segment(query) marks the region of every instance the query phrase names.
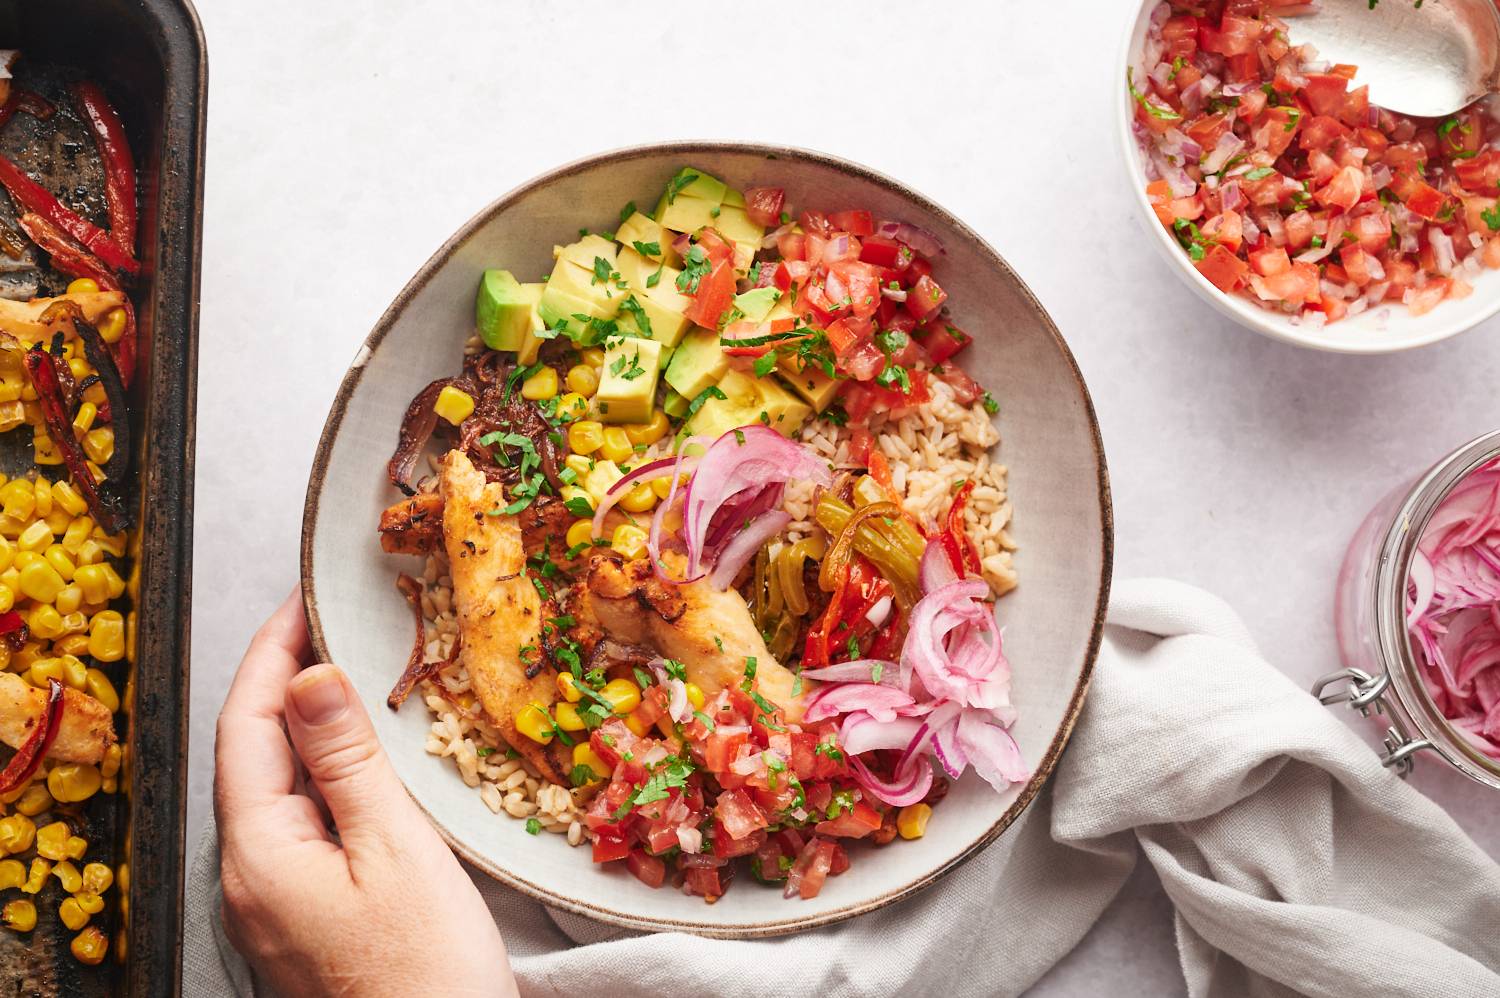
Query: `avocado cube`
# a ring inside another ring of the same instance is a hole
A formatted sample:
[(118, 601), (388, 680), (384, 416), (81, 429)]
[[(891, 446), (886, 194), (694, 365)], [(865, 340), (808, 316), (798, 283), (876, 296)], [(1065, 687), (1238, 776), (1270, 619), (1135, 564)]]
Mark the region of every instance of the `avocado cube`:
[(678, 346), (664, 375), (668, 385), (690, 400), (695, 398), (711, 385), (718, 381), (729, 369), (729, 360), (722, 350), (717, 332), (696, 326), (686, 335)]
[(659, 209), (659, 218), (663, 227), (672, 231), (692, 233), (700, 229), (714, 224), (716, 214), (719, 210), (719, 203), (683, 194), (679, 194), (670, 204), (664, 199)]
[(621, 245), (621, 252), (627, 249), (634, 250), (634, 243), (639, 242), (645, 245), (655, 244), (660, 252), (646, 255), (654, 264), (663, 263), (675, 266), (680, 260), (671, 245), (677, 234), (667, 230), (658, 222), (638, 210), (624, 222), (616, 232), (616, 239)]
[[(619, 298), (612, 300), (594, 296), (584, 297), (569, 288), (566, 283), (549, 281), (541, 293), (537, 308), (539, 316), (548, 328), (565, 328), (576, 333), (581, 331), (588, 318), (603, 320), (611, 320), (618, 310)], [(578, 315), (586, 316), (585, 320), (576, 319)]]
[(734, 300), (734, 306), (742, 315), (744, 320), (759, 324), (766, 321), (772, 310), (781, 299), (782, 293), (776, 288), (756, 288), (737, 295)]
[(578, 241), (559, 250), (554, 250), (554, 254), (558, 261), (568, 261), (590, 273), (595, 271), (596, 259), (601, 258), (607, 261), (611, 271), (616, 270), (618, 248), (615, 243), (597, 234), (588, 234)]
[(594, 398), (594, 409), (602, 421), (613, 423), (644, 423), (650, 421), (660, 369), (661, 343), (652, 340), (629, 337), (609, 340), (606, 345), (604, 363), (600, 373), (600, 382)]
[(476, 326), (486, 345), (493, 350), (516, 351), (521, 363), (529, 363), (535, 359), (541, 340), (533, 334), (543, 326), (537, 307), (544, 288), (542, 284), (520, 284), (509, 271), (490, 269), (482, 274), (476, 302)]
[(682, 313), (666, 310), (651, 296), (631, 293), (622, 302), (616, 321), (621, 334), (655, 340), (668, 348), (677, 346), (690, 323)]
[(718, 387), (724, 398), (710, 397), (683, 430), (689, 434), (717, 437), (730, 430), (754, 424), (766, 425), (790, 438), (811, 414), (811, 409), (785, 389), (773, 378), (757, 379), (736, 370), (728, 370), (719, 382)]
[(647, 291), (651, 287), (648, 283), (652, 277), (657, 275), (656, 286), (662, 285), (673, 286), (680, 271), (673, 267), (642, 256), (633, 249), (627, 247), (620, 250), (617, 260), (617, 268), (623, 279), (634, 289), (639, 292)]
[(780, 373), (789, 385), (820, 414), (833, 402), (843, 382), (829, 377), (819, 366), (807, 364), (802, 358), (785, 353), (779, 357), (777, 362)]
[(688, 166), (680, 169), (664, 189), (664, 197), (668, 197), (668, 192), (676, 191), (677, 196), (686, 196), (698, 198), (718, 204), (724, 201), (729, 190), (726, 184), (704, 171), (695, 167)]
[(763, 228), (750, 220), (745, 209), (724, 204), (720, 207), (720, 211), (713, 224), (715, 229), (726, 238), (735, 242), (749, 244), (758, 249), (766, 231)]

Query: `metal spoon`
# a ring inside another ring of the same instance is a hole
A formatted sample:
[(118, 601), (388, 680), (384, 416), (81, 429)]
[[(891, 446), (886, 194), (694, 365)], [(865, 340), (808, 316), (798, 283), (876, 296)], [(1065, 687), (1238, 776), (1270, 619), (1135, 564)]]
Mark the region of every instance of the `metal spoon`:
[(1370, 85), (1371, 102), (1395, 112), (1424, 117), (1452, 115), (1486, 94), (1500, 90), (1500, 14), (1494, 0), (1322, 0), (1315, 13), (1290, 19), (1293, 44), (1312, 43), (1323, 60), (1358, 65), (1357, 83)]

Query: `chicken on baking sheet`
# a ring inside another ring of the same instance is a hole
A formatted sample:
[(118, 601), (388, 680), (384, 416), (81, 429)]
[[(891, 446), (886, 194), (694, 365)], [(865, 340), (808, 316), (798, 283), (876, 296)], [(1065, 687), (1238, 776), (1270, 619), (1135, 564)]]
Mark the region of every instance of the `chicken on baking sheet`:
[(1014, 717), (993, 600), (1013, 586), (1003, 465), (992, 460), (994, 402), (954, 361), (971, 339), (952, 320), (929, 258), (940, 249), (920, 230), (857, 210), (782, 216), (783, 190), (736, 191), (697, 169), (681, 171), (652, 214), (627, 209), (614, 232), (555, 247), (551, 276), (530, 284), (501, 269), (479, 275), (474, 332), (459, 372), (426, 385), (407, 407), (387, 476), (403, 494), (379, 519), (384, 550), (427, 560), (397, 582), (418, 612), (415, 648), (388, 701), (396, 708), (415, 690), (434, 716), (425, 746), (453, 762), (490, 809), (526, 819), (528, 832), (556, 831), (654, 887), (672, 883), (711, 902), (723, 894), (741, 855), (757, 880), (808, 899), (848, 866), (854, 845), (920, 837), (948, 782), (971, 765), (999, 790), (1028, 776), (1006, 728)]

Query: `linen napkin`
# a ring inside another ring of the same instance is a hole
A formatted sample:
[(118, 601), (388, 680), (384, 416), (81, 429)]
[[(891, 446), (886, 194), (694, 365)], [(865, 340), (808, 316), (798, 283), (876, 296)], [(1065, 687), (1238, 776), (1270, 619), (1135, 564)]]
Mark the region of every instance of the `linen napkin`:
[[(1161, 579), (1118, 583), (1111, 603), (1107, 638), (1080, 721), (1051, 783), (1017, 824), (982, 854), (908, 901), (834, 927), (774, 940), (726, 941), (625, 931), (553, 910), (476, 873), (475, 879), (505, 937), (523, 993), (530, 995), (1015, 995), (1023, 992), (1082, 939), (1144, 855), (1175, 906), (1176, 939), (1188, 993), (1196, 998), (1303, 994), (1347, 998), (1367, 995), (1469, 998), (1500, 993), (1500, 870), (1441, 809), (1387, 771), (1359, 738), (1258, 654), (1241, 621), (1224, 603), (1198, 589)], [(187, 995), (265, 994), (221, 933), (216, 837), (211, 825), (202, 840), (187, 890), (184, 990)]]

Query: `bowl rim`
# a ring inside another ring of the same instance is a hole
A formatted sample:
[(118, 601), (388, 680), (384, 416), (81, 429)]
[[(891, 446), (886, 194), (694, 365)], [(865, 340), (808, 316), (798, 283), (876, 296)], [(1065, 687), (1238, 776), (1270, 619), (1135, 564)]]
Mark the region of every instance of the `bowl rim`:
[[(1324, 352), (1354, 355), (1378, 355), (1401, 352), (1434, 344), (1465, 333), (1500, 313), (1500, 290), (1475, 314), (1458, 320), (1439, 317), (1421, 325), (1426, 331), (1372, 340), (1334, 340), (1308, 330), (1323, 330), (1327, 327), (1298, 326), (1285, 317), (1258, 307), (1234, 295), (1223, 293), (1190, 264), (1177, 243), (1157, 221), (1145, 193), (1146, 177), (1140, 151), (1132, 131), (1133, 107), (1117, 90), (1112, 99), (1115, 107), (1116, 134), (1138, 219), (1151, 233), (1152, 244), (1165, 256), (1178, 276), (1220, 313), (1243, 326), (1272, 339)], [(1111, 86), (1116, 87), (1133, 64), (1135, 54), (1134, 35), (1138, 25), (1161, 0), (1142, 0), (1127, 19)], [(1400, 315), (1401, 321), (1414, 322), (1409, 316)], [(1438, 315), (1439, 309), (1427, 315)]]
[(962, 848), (954, 858), (891, 891), (818, 915), (722, 924), (634, 915), (560, 895), (470, 850), (407, 790), (440, 835), (459, 857), (490, 877), (545, 904), (612, 925), (644, 931), (679, 931), (715, 938), (765, 938), (832, 925), (889, 905), (930, 885), (992, 843), (1028, 808), (1054, 771), (1079, 717), (1101, 646), (1112, 575), (1114, 548), (1113, 506), (1104, 447), (1095, 407), (1074, 355), (1040, 301), (993, 247), (971, 228), (930, 199), (886, 175), (852, 161), (800, 147), (753, 142), (678, 140), (621, 147), (578, 158), (530, 179), (495, 199), (459, 227), (408, 281), (368, 334), (339, 386), (316, 449), (306, 494), (300, 542), (301, 589), (311, 644), (318, 661), (330, 661), (318, 607), (314, 568), (314, 539), (330, 456), (349, 404), (371, 357), (419, 292), (480, 228), (529, 193), (584, 170), (650, 157), (726, 153), (810, 161), (882, 186), (942, 220), (978, 246), (997, 268), (1014, 279), (1067, 364), (1084, 405), (1096, 462), (1101, 530), (1101, 572), (1091, 631), (1080, 674), (1059, 727), (1034, 773), (1005, 813), (982, 835)]

